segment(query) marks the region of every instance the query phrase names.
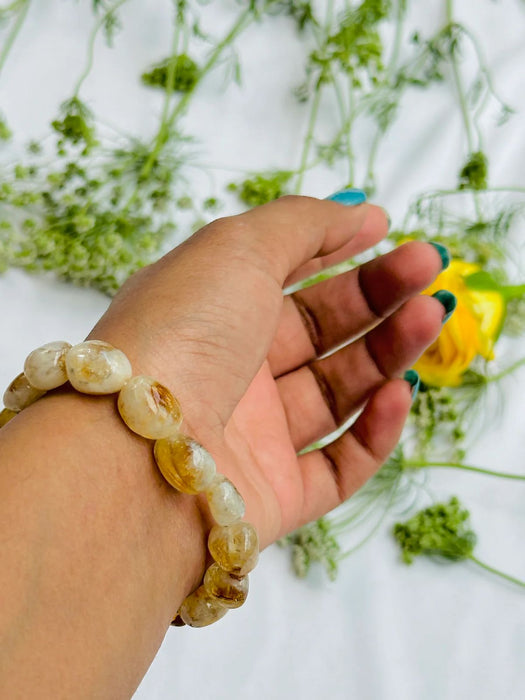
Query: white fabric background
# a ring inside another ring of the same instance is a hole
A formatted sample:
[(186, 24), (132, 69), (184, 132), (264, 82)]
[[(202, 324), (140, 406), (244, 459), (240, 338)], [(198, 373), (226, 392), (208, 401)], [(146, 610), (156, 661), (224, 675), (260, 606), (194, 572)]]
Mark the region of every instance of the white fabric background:
[[(500, 582), (467, 564), (444, 566), (418, 560), (411, 569), (401, 564), (386, 522), (376, 539), (342, 565), (338, 581), (330, 584), (320, 571), (299, 582), (291, 572), (287, 552), (273, 547), (264, 552), (252, 579), (248, 603), (216, 625), (202, 630), (172, 628), (135, 697), (139, 700), (191, 699), (250, 700), (318, 699), (396, 700), (519, 699), (525, 697), (525, 598), (522, 590)], [(239, 44), (245, 70), (243, 88), (231, 86), (223, 96), (220, 81), (210, 77), (195, 99), (189, 119), (190, 130), (202, 140), (207, 162), (243, 168), (286, 167), (298, 161), (306, 112), (288, 92), (302, 77), (301, 51), (286, 19), (277, 20), (250, 30)], [(42, 134), (82, 67), (90, 10), (74, 2), (36, 0), (0, 81), (0, 100), (19, 141)], [(464, 148), (459, 114), (448, 86), (437, 86), (428, 96), (411, 95), (379, 154), (377, 201), (387, 208), (397, 224), (413, 195), (424, 190), (453, 184)], [(38, 344), (63, 337), (74, 342), (82, 339), (108, 303), (104, 296), (48, 279), (11, 271), (0, 277), (0, 294), (2, 314), (0, 384), (6, 385), (19, 370), (26, 354)], [(94, 71), (86, 84), (85, 96), (99, 114), (132, 132), (151, 133), (161, 99), (140, 90), (135, 79), (144, 66), (166, 55), (169, 43), (168, 4), (162, 0), (146, 3), (132, 2), (123, 14), (125, 27), (113, 52), (100, 45)], [(525, 94), (523, 76), (525, 61), (525, 5), (519, 0), (465, 0), (458, 4), (459, 15), (481, 38), (499, 92), (519, 113), (498, 131), (488, 119), (492, 184), (525, 184)], [(429, 487), (437, 498), (457, 493), (471, 509), (474, 529), (479, 533), (478, 557), (525, 579), (525, 486), (469, 474), (433, 473)], [(493, 410), (502, 395), (494, 392), (485, 406), (490, 417), (468, 456), (471, 463), (524, 472), (523, 396), (525, 372), (505, 383), (505, 413), (498, 418)], [(306, 179), (305, 193), (323, 197), (343, 184), (344, 174), (335, 169)], [(443, 21), (443, 2), (432, 1), (416, 4), (412, 14), (418, 26), (429, 29)], [(218, 29), (228, 21), (213, 4), (208, 8)], [(217, 174), (217, 193), (225, 178)], [(369, 135), (363, 130), (363, 149)], [(328, 105), (323, 118), (331, 118)]]

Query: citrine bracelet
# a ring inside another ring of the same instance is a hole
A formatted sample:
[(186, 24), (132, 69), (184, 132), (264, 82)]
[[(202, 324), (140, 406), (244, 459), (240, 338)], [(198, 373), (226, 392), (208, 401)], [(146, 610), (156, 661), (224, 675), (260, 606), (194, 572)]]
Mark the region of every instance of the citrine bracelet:
[(0, 413), (0, 428), (18, 413), (50, 391), (68, 382), (80, 393), (99, 395), (118, 393), (118, 411), (128, 428), (142, 437), (155, 441), (153, 450), (156, 463), (165, 480), (178, 491), (188, 494), (205, 493), (211, 514), (216, 523), (208, 535), (208, 550), (214, 561), (205, 573), (203, 583), (184, 600), (172, 624), (204, 627), (223, 617), (229, 609), (240, 607), (246, 599), (248, 592), (248, 574), (256, 565), (259, 552), (258, 535), (252, 524), (242, 520), (245, 510), (244, 501), (231, 481), (217, 472), (214, 460), (201, 444), (179, 431), (183, 417), (180, 404), (167, 387), (144, 375), (133, 376), (130, 362), (124, 353), (104, 341), (90, 340), (74, 346), (62, 341), (49, 343), (31, 352), (25, 361), (24, 371), (15, 378), (4, 394), (4, 408)]

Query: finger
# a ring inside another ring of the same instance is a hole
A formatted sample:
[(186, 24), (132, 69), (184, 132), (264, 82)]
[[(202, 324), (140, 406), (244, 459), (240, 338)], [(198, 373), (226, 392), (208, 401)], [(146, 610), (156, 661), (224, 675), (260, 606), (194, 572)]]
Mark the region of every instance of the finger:
[(389, 226), (388, 220), (385, 210), (377, 206), (370, 205), (365, 219), (361, 228), (354, 237), (333, 253), (312, 259), (297, 269), (286, 280), (283, 286), (287, 287), (357, 255), (371, 248), (378, 243), (387, 235)]
[(430, 285), (443, 268), (439, 252), (431, 244), (413, 241), (400, 247), (355, 269), (285, 297), (277, 331), (268, 356), (274, 377), (294, 369), (331, 350), (351, 338), (360, 335), (398, 308), (407, 300)]
[(308, 197), (289, 195), (235, 217), (237, 225), (229, 229), (233, 235), (242, 237), (243, 247), (249, 246), (259, 265), (264, 265), (269, 273), (276, 279), (281, 287), (293, 272), (312, 259), (329, 255), (344, 247), (357, 235), (364, 223), (371, 206), (365, 203), (354, 206), (347, 206), (328, 200), (320, 200)]
[(319, 450), (313, 451), (299, 457), (299, 464), (303, 481), (304, 506), (301, 520), (303, 524), (312, 521), (335, 507), (355, 493), (380, 467), (386, 460), (398, 442), (411, 405), (411, 389), (408, 383), (400, 379), (389, 382), (381, 387), (370, 399), (363, 412), (349, 430), (331, 444)]
[(415, 362), (427, 346), (435, 340), (441, 331), (445, 309), (437, 299), (427, 296), (419, 296), (406, 303), (402, 308), (367, 335), (323, 359), (315, 361), (279, 378), (277, 384), (295, 449), (299, 451), (334, 430), (361, 407), (373, 391), (390, 379), (398, 376)]

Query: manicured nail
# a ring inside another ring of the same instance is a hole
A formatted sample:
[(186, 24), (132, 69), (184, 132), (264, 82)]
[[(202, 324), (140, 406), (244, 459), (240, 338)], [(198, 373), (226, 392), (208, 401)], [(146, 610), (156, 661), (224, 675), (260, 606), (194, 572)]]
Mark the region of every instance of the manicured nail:
[(435, 298), (441, 303), (445, 310), (445, 314), (442, 323), (447, 322), (453, 313), (456, 307), (457, 303), (457, 299), (454, 294), (446, 290), (440, 290), (432, 295)]
[(449, 252), (447, 248), (441, 244), (436, 242), (430, 242), (431, 245), (436, 249), (440, 256), (442, 264), (442, 270), (448, 269), (450, 262), (450, 256)]
[(408, 382), (411, 388), (412, 400), (413, 402), (417, 396), (419, 390), (420, 384), (420, 378), (418, 373), (414, 370), (410, 369), (404, 375), (403, 379)]
[(354, 206), (365, 202), (367, 198), (366, 194), (363, 190), (352, 188), (349, 188), (338, 191), (325, 199), (340, 203), (347, 206)]

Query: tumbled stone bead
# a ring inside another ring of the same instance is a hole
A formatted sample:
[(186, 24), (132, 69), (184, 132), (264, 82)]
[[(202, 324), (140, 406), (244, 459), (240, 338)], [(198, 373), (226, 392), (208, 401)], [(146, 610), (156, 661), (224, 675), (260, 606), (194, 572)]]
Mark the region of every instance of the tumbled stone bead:
[(232, 482), (222, 475), (218, 474), (211, 484), (206, 490), (207, 499), (211, 514), (216, 522), (220, 525), (229, 525), (237, 521), (242, 519), (245, 513), (245, 505), (242, 497)]
[(242, 521), (226, 526), (216, 525), (211, 529), (208, 540), (208, 549), (215, 562), (223, 569), (238, 576), (244, 576), (254, 568), (258, 560), (259, 546), (257, 533), (254, 527), (249, 523)]
[(107, 394), (114, 393), (120, 390), (132, 375), (132, 369), (129, 361), (125, 354), (108, 343), (96, 340), (89, 340), (73, 346), (66, 354), (66, 365), (67, 377), (74, 388), (80, 392), (90, 394)]
[(182, 415), (179, 403), (167, 388), (150, 377), (139, 375), (128, 381), (121, 391), (118, 398), (118, 407), (122, 418), (131, 430), (144, 437), (152, 439), (158, 439), (165, 438), (176, 433), (182, 421)]
[(199, 443), (187, 436), (180, 434), (175, 436), (155, 441), (154, 454), (159, 469), (166, 480), (170, 485), (182, 492), (194, 495), (203, 491), (212, 483), (216, 473), (215, 462), (209, 453)]
[(222, 618), (229, 609), (213, 598), (209, 596), (204, 587), (205, 586), (201, 586), (184, 600), (178, 614), (184, 623), (192, 627), (204, 627)]
[(44, 345), (32, 351), (26, 359), (24, 366), (24, 372), (31, 385), (40, 390), (51, 390), (60, 386), (68, 380), (65, 364), (65, 356), (67, 351), (72, 347), (69, 343), (62, 341), (56, 341)]
[(223, 605), (229, 608), (237, 608), (243, 605), (248, 595), (249, 585), (249, 581), (247, 576), (238, 577), (231, 574), (221, 568), (218, 564), (214, 563), (207, 570), (205, 574), (203, 584), (205, 589), (210, 596), (218, 601)]
[(18, 414), (14, 411), (7, 408), (4, 408), (0, 413), (0, 428), (7, 424), (11, 419), (17, 415)]
[(19, 412), (37, 400), (45, 394), (45, 391), (42, 391), (32, 386), (23, 372), (13, 380), (6, 390), (3, 397), (4, 406), (14, 412)]

